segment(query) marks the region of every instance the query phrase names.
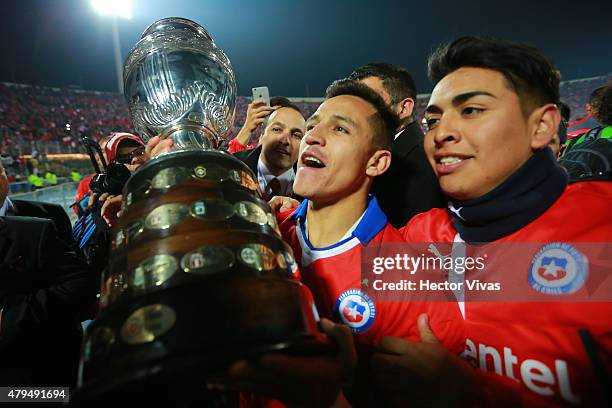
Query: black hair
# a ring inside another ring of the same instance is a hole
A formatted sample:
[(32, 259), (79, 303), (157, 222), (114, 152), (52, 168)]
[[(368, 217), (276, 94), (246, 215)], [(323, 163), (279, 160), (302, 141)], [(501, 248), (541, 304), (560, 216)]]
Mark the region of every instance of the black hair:
[(416, 101), (417, 90), (414, 80), (408, 70), (400, 66), (386, 63), (369, 63), (354, 70), (347, 78), (351, 80), (358, 81), (371, 77), (377, 77), (381, 79), (384, 88), (391, 98), (391, 104), (395, 104), (406, 98), (410, 98)]
[(288, 99), (288, 98), (281, 96), (272, 96), (270, 99), (270, 106), (279, 106), (293, 109), (297, 111), (298, 113), (302, 114), (302, 113), (299, 107)]
[(376, 148), (388, 149), (392, 145), (394, 133), (398, 126), (398, 121), (384, 101), (382, 97), (370, 88), (363, 84), (354, 80), (346, 79), (335, 80), (326, 90), (325, 97), (327, 99), (342, 95), (349, 95), (358, 97), (367, 102), (375, 108), (376, 114), (369, 118), (368, 121), (374, 132), (372, 140)]
[(596, 99), (603, 91), (605, 87), (606, 86), (600, 86), (592, 91), (589, 97), (589, 104), (593, 104), (593, 103)]
[[(303, 116), (303, 114), (298, 106), (292, 102), (288, 98), (281, 96), (271, 96), (270, 99), (270, 106), (279, 106), (282, 108), (288, 108), (292, 109), (296, 111)], [(268, 125), (268, 120), (271, 114), (269, 114), (265, 119), (263, 123), (262, 130), (262, 135)]]
[(593, 109), (595, 118), (605, 126), (612, 126), (612, 80), (609, 80), (606, 85), (600, 88), (601, 89), (592, 104)]
[(527, 116), (536, 108), (548, 103), (556, 104), (559, 100), (559, 88), (560, 74), (558, 70), (546, 56), (539, 50), (533, 47), (523, 44), (503, 40), (470, 36), (465, 36), (435, 50), (428, 59), (428, 76), (435, 83), (454, 71), (462, 67), (474, 67), (490, 69), (500, 72), (504, 77), (508, 85), (519, 97), (523, 114)]

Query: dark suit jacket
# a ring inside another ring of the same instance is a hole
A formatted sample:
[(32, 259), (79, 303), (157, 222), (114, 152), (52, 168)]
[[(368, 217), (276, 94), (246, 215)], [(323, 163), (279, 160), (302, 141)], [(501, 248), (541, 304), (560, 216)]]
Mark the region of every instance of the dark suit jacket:
[(252, 170), (257, 178), (257, 167), (260, 154), (262, 150), (262, 146), (261, 145), (256, 148), (244, 150), (234, 153), (233, 152), (234, 156), (238, 158), (242, 161)]
[(55, 225), (59, 236), (67, 242), (72, 241), (72, 228), (70, 220), (65, 211), (61, 206), (54, 204), (41, 202), (11, 199), (15, 212), (13, 215), (18, 216), (23, 216), (40, 218), (52, 220)]
[(71, 248), (69, 244), (58, 238), (58, 232), (53, 221), (46, 219), (17, 216), (0, 217), (0, 308), (2, 312), (0, 323), (0, 386), (18, 385), (25, 386), (45, 385), (72, 386), (76, 379), (82, 332), (80, 324), (89, 304), (95, 299), (99, 278), (88, 271), (85, 263)]
[[(252, 170), (256, 178), (255, 181), (258, 182), (258, 171), (257, 167), (259, 158), (262, 150), (262, 146), (261, 145), (256, 148), (249, 150), (244, 150), (239, 152), (233, 153), (235, 157), (239, 158), (242, 161)], [(291, 197), (299, 201), (303, 201), (303, 198), (294, 194)], [(297, 172), (297, 162), (293, 167), (295, 172)]]
[(417, 122), (411, 122), (397, 138), (392, 147), (392, 163), (387, 172), (375, 179), (371, 192), (376, 196), (380, 206), (387, 216), (391, 224), (396, 227), (402, 227), (415, 215), (433, 208), (442, 208), (446, 206), (446, 200), (440, 189), (437, 178), (426, 157), (423, 146), (423, 134)]

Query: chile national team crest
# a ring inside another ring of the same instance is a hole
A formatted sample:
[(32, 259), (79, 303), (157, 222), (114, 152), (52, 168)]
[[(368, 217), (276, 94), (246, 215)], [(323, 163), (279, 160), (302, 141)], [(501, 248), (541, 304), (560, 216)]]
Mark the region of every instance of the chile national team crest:
[(360, 290), (356, 289), (352, 289), (346, 291), (340, 295), (335, 305), (335, 311), (343, 322), (349, 326), (353, 333), (360, 333), (369, 329), (375, 320), (376, 312), (374, 303), (368, 295)]
[(574, 293), (583, 286), (588, 275), (588, 261), (586, 257), (574, 247), (566, 243), (550, 243), (541, 248), (539, 252), (535, 255), (532, 261), (528, 277), (530, 285), (536, 290), (541, 293), (554, 295)]

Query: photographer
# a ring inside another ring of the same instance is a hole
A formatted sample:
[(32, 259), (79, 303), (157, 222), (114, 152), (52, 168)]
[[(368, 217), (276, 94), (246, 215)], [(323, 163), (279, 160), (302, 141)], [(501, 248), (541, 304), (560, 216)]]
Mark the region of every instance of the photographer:
[(101, 267), (106, 264), (108, 257), (108, 250), (110, 239), (109, 232), (120, 206), (121, 198), (121, 190), (133, 171), (137, 170), (146, 160), (145, 146), (141, 139), (133, 134), (125, 133), (114, 133), (105, 145), (104, 154), (109, 161), (109, 165), (102, 173), (95, 176), (90, 183), (91, 191), (89, 195), (86, 209), (83, 215), (75, 224), (73, 228), (73, 234), (90, 265), (97, 265)]
[[(78, 216), (82, 216), (83, 212), (86, 208), (87, 201), (83, 201), (84, 198), (91, 193), (90, 184), (91, 180), (98, 174), (94, 171), (94, 172), (80, 181), (77, 187), (77, 190), (75, 198), (75, 203), (80, 203), (84, 203), (83, 206), (79, 205), (74, 205), (73, 209)], [(106, 144), (112, 135), (101, 137), (98, 143), (100, 149), (105, 162), (109, 162), (104, 151)], [(104, 165), (99, 158), (96, 161), (97, 166), (101, 167)]]
[(143, 142), (138, 136), (128, 133), (113, 133), (104, 148), (109, 163), (123, 164), (132, 172), (136, 171), (146, 160), (145, 151), (145, 146)]

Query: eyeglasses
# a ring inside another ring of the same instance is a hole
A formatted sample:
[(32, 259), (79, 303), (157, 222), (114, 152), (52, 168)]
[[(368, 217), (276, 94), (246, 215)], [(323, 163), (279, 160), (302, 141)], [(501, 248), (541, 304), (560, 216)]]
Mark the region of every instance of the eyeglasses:
[(116, 162), (120, 164), (131, 164), (133, 159), (136, 158), (141, 157), (145, 155), (145, 149), (144, 147), (140, 147), (127, 154), (119, 155), (116, 156), (115, 161)]

